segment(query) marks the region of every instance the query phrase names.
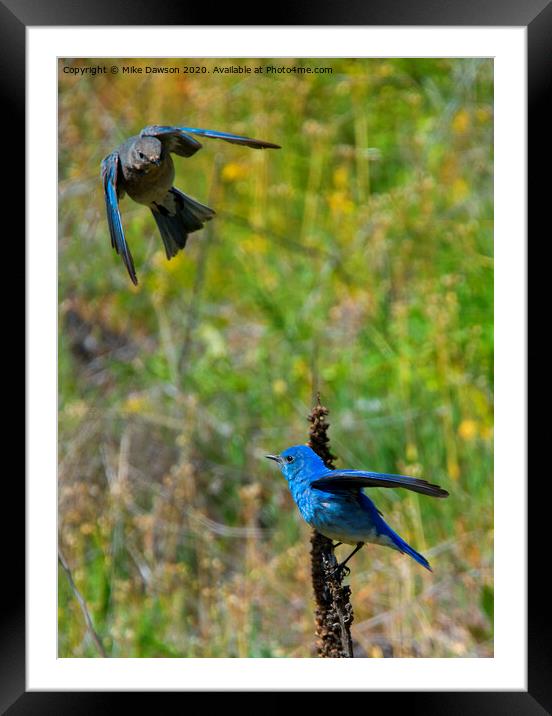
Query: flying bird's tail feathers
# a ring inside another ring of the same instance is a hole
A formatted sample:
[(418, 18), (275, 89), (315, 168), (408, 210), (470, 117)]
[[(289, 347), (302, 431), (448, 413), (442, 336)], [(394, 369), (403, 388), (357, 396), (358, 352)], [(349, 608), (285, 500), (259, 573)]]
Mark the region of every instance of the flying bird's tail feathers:
[(215, 213), (212, 209), (180, 191), (172, 186), (162, 203), (154, 202), (150, 207), (162, 237), (167, 257), (169, 259), (176, 255), (178, 251), (184, 248), (189, 234), (203, 228), (204, 223), (214, 217)]
[(399, 551), (407, 554), (410, 556), (421, 565), (431, 572), (433, 571), (429, 563), (426, 558), (415, 550), (409, 545), (396, 533), (392, 529), (388, 527), (388, 535)]

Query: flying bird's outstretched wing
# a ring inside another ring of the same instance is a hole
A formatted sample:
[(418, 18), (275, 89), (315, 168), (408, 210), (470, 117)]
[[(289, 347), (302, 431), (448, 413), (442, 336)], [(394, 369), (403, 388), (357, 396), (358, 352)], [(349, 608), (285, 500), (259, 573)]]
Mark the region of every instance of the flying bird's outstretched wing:
[(112, 246), (122, 257), (132, 282), (136, 285), (138, 284), (133, 259), (124, 235), (118, 201), (117, 181), (120, 162), (118, 152), (113, 152), (105, 157), (101, 165), (102, 176), (108, 223), (111, 237), (111, 242)]
[(202, 146), (201, 142), (188, 135), (195, 134), (205, 137), (219, 139), (232, 143), (243, 145), (256, 149), (273, 148), (280, 148), (280, 146), (272, 143), (234, 134), (198, 128), (154, 125), (145, 128), (141, 131), (140, 136), (153, 136), (160, 140), (169, 151), (184, 157), (189, 157), (196, 153)]
[(382, 487), (393, 488), (400, 487), (429, 496), (442, 498), (450, 495), (447, 491), (422, 479), (399, 475), (351, 470), (331, 470), (326, 473), (311, 483), (311, 487), (328, 492), (336, 492), (347, 490), (371, 487)]
[(201, 143), (192, 137), (184, 133), (180, 127), (153, 125), (145, 128), (140, 132), (140, 136), (151, 136), (158, 139), (168, 151), (184, 157), (190, 157), (196, 153), (202, 147)]

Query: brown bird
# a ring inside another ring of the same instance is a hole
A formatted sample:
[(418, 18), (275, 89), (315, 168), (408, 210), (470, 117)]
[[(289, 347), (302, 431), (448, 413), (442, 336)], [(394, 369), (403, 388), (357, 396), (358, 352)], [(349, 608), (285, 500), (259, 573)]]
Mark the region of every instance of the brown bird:
[(138, 203), (148, 206), (152, 212), (164, 243), (167, 259), (171, 258), (184, 248), (189, 234), (198, 230), (215, 215), (215, 211), (184, 193), (173, 186), (175, 171), (171, 153), (190, 158), (203, 146), (190, 133), (247, 146), (255, 149), (280, 148), (277, 144), (228, 133), (196, 128), (154, 125), (146, 127), (137, 135), (131, 137), (103, 159), (101, 166), (104, 193), (112, 246), (121, 255), (133, 284), (138, 283), (132, 255), (125, 239), (118, 202), (125, 194)]

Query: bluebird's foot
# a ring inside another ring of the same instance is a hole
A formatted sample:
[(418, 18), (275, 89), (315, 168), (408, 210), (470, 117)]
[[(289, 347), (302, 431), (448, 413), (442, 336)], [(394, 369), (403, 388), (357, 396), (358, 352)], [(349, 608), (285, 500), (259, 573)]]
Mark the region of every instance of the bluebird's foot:
[(336, 568), (332, 572), (332, 576), (339, 576), (341, 577), (350, 575), (350, 569), (345, 565), (351, 558), (355, 554), (361, 549), (365, 542), (358, 542), (355, 548), (344, 561), (338, 564)]
[(351, 569), (344, 564), (339, 564), (328, 574), (333, 578), (338, 579), (342, 579), (345, 577), (349, 576)]

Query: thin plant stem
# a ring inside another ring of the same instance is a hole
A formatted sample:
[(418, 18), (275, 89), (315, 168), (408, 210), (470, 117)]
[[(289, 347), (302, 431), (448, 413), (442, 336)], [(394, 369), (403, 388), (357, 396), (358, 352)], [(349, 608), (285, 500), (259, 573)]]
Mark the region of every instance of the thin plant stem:
[(86, 601), (76, 586), (70, 569), (61, 549), (58, 549), (58, 559), (67, 577), (71, 589), (82, 611), (86, 625), (87, 630), (100, 654), (104, 658), (109, 657), (94, 626)]

